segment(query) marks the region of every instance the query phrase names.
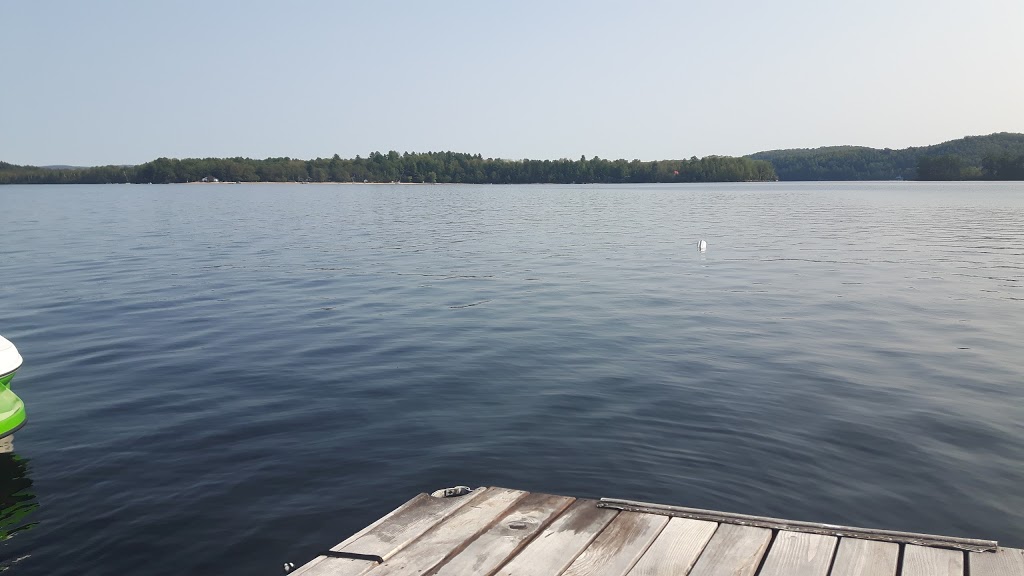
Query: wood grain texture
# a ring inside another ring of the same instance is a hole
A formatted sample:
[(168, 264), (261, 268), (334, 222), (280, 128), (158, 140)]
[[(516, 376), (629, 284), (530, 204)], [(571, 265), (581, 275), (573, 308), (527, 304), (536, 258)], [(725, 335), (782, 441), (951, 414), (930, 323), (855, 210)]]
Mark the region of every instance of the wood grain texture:
[(373, 576), (411, 576), (424, 574), (460, 552), (480, 534), (492, 526), (494, 522), (526, 495), (526, 492), (497, 488), (489, 488), (484, 494), (458, 509), (449, 517), (397, 552), (372, 571)]
[(572, 498), (542, 494), (529, 494), (520, 501), (489, 529), (478, 537), (461, 552), (446, 562), (435, 572), (435, 576), (489, 576), (502, 565), (550, 522), (573, 502)]
[(849, 538), (844, 538), (840, 540), (831, 576), (896, 576), (899, 551), (899, 545), (895, 543), (882, 542)]
[(1008, 548), (1002, 548), (994, 552), (970, 553), (970, 576), (1024, 576), (1024, 550)]
[(690, 570), (718, 527), (717, 523), (681, 518), (672, 518), (661, 533), (630, 572), (628, 576), (679, 576), (688, 574)]
[(421, 494), (389, 514), (346, 540), (331, 548), (332, 551), (376, 555), (386, 560), (390, 556), (462, 507), (467, 505), (488, 492), (491, 489), (480, 489), (465, 496), (450, 498), (436, 498), (425, 494)]
[(496, 573), (501, 576), (560, 576), (578, 556), (618, 514), (618, 511), (598, 508), (594, 500), (577, 500), (560, 516), (538, 535), (503, 567)]
[(994, 550), (999, 546), (996, 541), (854, 527), (775, 518), (709, 510), (640, 502), (618, 499), (602, 498), (597, 505), (614, 509), (697, 519), (716, 522), (759, 527), (782, 531), (803, 532), (842, 537), (846, 537), (951, 548), (978, 552), (983, 551)]
[(759, 528), (727, 524), (721, 524), (702, 552), (689, 576), (753, 576), (758, 568), (771, 539), (771, 530)]
[(289, 576), (362, 576), (379, 564), (373, 561), (320, 556), (312, 561), (289, 574)]
[(794, 532), (778, 532), (760, 573), (761, 576), (828, 576), (829, 570), (838, 539), (833, 536)]
[(915, 545), (906, 545), (904, 553), (902, 576), (964, 576), (964, 553), (956, 550), (923, 547)]
[(622, 512), (612, 521), (569, 567), (563, 576), (624, 576), (647, 550), (668, 523), (669, 518), (663, 516), (626, 512)]

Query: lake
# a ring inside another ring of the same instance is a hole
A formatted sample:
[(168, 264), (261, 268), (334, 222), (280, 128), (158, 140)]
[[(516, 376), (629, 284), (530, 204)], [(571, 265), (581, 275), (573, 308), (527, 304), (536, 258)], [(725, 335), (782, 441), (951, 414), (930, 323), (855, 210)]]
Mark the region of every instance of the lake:
[(0, 463), (0, 530), (16, 534), (0, 545), (0, 561), (16, 574), (280, 574), (283, 562), (303, 563), (418, 493), (458, 484), (499, 486), (588, 497), (616, 497), (806, 520), (996, 539), (1011, 546), (1024, 546), (1024, 184), (891, 182), (585, 186), (221, 185), (0, 187), (0, 333), (17, 345), (26, 362), (12, 383), (27, 405), (29, 421)]

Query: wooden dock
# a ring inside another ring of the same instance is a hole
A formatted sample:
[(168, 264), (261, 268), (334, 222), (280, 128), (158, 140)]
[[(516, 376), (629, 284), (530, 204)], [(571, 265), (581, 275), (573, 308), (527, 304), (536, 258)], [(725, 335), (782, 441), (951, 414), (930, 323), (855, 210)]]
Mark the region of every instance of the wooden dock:
[(997, 576), (1024, 576), (1024, 550), (998, 547), (996, 542), (791, 521), (611, 499), (591, 500), (497, 488), (482, 488), (460, 497), (438, 498), (423, 493), (293, 572), (294, 576), (492, 576)]

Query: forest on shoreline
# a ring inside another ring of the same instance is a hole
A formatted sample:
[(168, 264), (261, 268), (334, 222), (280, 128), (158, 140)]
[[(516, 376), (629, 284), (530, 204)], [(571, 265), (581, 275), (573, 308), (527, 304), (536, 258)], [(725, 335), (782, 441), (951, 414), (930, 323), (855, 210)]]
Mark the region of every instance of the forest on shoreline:
[(648, 161), (611, 160), (582, 157), (578, 160), (509, 160), (484, 158), (480, 155), (449, 152), (405, 153), (391, 152), (374, 152), (365, 158), (344, 159), (336, 155), (327, 159), (300, 160), (286, 157), (257, 160), (246, 158), (160, 159), (134, 166), (105, 166), (84, 168), (19, 166), (0, 162), (0, 184), (28, 184), (179, 183), (212, 180), (238, 182), (371, 182), (503, 184), (548, 183), (626, 183), (774, 181), (778, 179), (769, 162), (747, 158), (712, 156), (682, 160)]
[(368, 182), (505, 184), (646, 183), (884, 180), (1024, 180), (1024, 134), (998, 133), (985, 136), (971, 136), (930, 146), (894, 150), (849, 146), (765, 151), (743, 157), (709, 156), (685, 160), (633, 161), (581, 157), (577, 160), (514, 160), (485, 158), (481, 155), (451, 152), (403, 153), (392, 151), (347, 159), (337, 156), (307, 160), (288, 158), (161, 158), (139, 165), (83, 167), (53, 166), (49, 167), (23, 166), (0, 162), (0, 184), (182, 183), (203, 181), (242, 182)]
[(929, 146), (898, 149), (840, 146), (805, 149), (772, 150), (753, 154), (747, 157), (771, 162), (781, 181), (899, 180), (1024, 180), (1024, 134), (1008, 133), (997, 133), (984, 136), (970, 136)]

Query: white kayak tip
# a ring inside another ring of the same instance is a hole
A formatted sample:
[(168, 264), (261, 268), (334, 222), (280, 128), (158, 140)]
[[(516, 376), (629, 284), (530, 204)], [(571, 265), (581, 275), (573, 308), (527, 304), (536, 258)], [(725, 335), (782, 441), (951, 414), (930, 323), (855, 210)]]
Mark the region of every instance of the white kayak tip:
[(707, 249), (707, 243), (704, 239), (700, 239), (697, 246), (699, 252), (705, 252)]

